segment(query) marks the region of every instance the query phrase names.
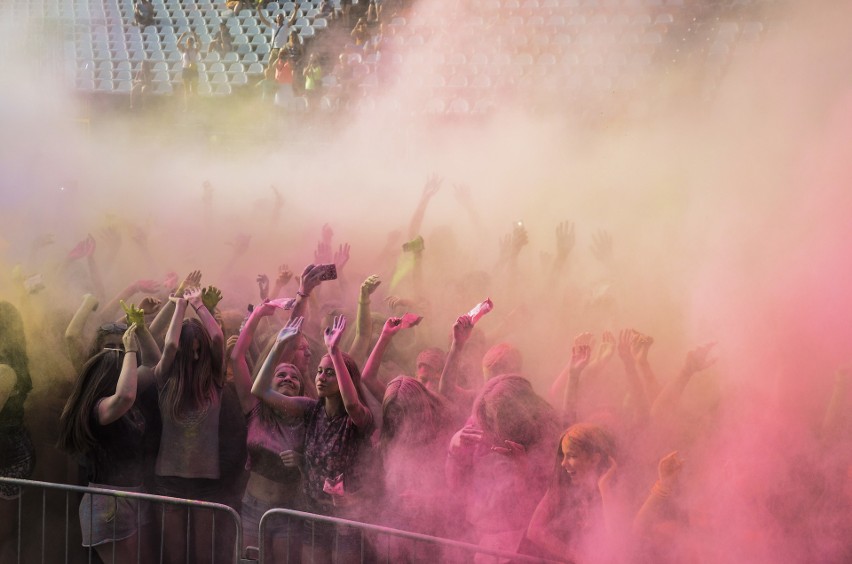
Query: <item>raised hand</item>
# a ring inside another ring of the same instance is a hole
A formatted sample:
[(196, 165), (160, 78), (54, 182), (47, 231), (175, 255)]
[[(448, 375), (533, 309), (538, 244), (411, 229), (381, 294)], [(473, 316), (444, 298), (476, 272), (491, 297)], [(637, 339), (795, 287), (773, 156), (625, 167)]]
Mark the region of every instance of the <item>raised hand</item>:
[(510, 242), (511, 240), (510, 251), (512, 256), (516, 256), (519, 254), (523, 247), (529, 243), (527, 231), (523, 225), (516, 225), (512, 232)]
[(324, 341), (330, 353), (338, 350), (340, 342), (346, 326), (346, 321), (344, 316), (340, 315), (335, 317), (332, 327), (326, 327), (324, 334)]
[(276, 281), (276, 286), (282, 287), (288, 284), (293, 277), (293, 273), (286, 264), (279, 265), (278, 274)]
[(329, 244), (322, 240), (318, 241), (316, 250), (314, 252), (314, 259), (315, 263), (320, 264), (324, 264), (332, 262), (333, 257), (330, 243)]
[(283, 343), (291, 340), (297, 336), (300, 332), (304, 317), (298, 317), (291, 320), (280, 330), (276, 339), (276, 343)]
[(424, 186), (422, 193), (422, 199), (427, 200), (431, 199), (440, 189), (443, 179), (436, 174), (432, 174), (427, 178), (427, 182)]
[(371, 275), (365, 279), (360, 288), (360, 301), (364, 302), (369, 301), (370, 296), (373, 294), (381, 283), (381, 281), (378, 275)]
[(606, 230), (600, 230), (593, 235), (593, 240), (590, 249), (595, 258), (604, 263), (608, 263), (612, 260), (613, 254), (613, 245), (611, 236)]
[(591, 359), (591, 354), (594, 337), (591, 333), (582, 333), (575, 338), (572, 350), (572, 356), (570, 370), (571, 374), (578, 377), (588, 365)]
[(172, 291), (176, 290), (178, 283), (178, 277), (176, 272), (170, 272), (166, 274), (163, 283), (163, 287), (167, 290)]
[(465, 315), (459, 316), (453, 326), (453, 341), (459, 346), (463, 346), (469, 339), (473, 331), (474, 325), (470, 316), (466, 314)]
[(637, 362), (647, 362), (647, 357), (649, 349), (654, 342), (654, 338), (636, 331), (634, 331), (634, 337), (631, 343), (631, 352)]
[(336, 266), (339, 273), (348, 262), (350, 257), (350, 246), (347, 242), (343, 244), (339, 245), (338, 251), (335, 252), (333, 258), (333, 262)]
[(138, 351), (135, 334), (136, 334), (137, 327), (136, 323), (132, 323), (127, 329), (124, 333), (122, 337), (122, 342), (124, 347), (125, 353), (134, 353)]
[(96, 246), (95, 239), (89, 234), (86, 238), (77, 243), (68, 254), (68, 259), (75, 260), (88, 257), (93, 255)]
[(608, 331), (604, 331), (602, 335), (602, 339), (593, 362), (600, 367), (607, 362), (611, 358), (615, 351), (616, 347), (616, 339), (612, 332)]
[(256, 279), (259, 291), (259, 296), (262, 301), (269, 299), (269, 279), (267, 275), (263, 274), (259, 274)]
[(660, 486), (668, 490), (677, 485), (684, 462), (679, 456), (678, 451), (673, 451), (660, 460), (658, 466), (658, 474)]
[(716, 362), (716, 358), (710, 358), (709, 356), (711, 349), (715, 346), (716, 342), (711, 342), (698, 347), (687, 353), (684, 367), (684, 371), (691, 374), (701, 371), (711, 366)]
[(144, 326), (144, 317), (145, 311), (134, 305), (128, 305), (121, 299), (120, 304), (125, 313), (125, 321), (128, 326), (133, 325)]
[(207, 309), (212, 313), (222, 298), (222, 294), (220, 290), (214, 286), (211, 285), (201, 291), (201, 296), (202, 302)]
[(159, 282), (155, 280), (147, 279), (140, 279), (134, 283), (134, 289), (136, 293), (144, 293), (151, 294), (156, 293), (160, 290), (161, 286)]
[(158, 298), (151, 296), (145, 296), (140, 302), (138, 307), (146, 314), (150, 314), (157, 313), (162, 306), (162, 301)]
[(382, 329), (382, 336), (391, 337), (404, 328), (401, 317), (389, 317), (385, 322)]
[(632, 352), (632, 345), (635, 335), (634, 329), (622, 329), (619, 333), (617, 348), (619, 356), (626, 365), (633, 366), (635, 362)]
[(195, 287), (189, 288), (184, 292), (184, 296), (185, 300), (196, 309), (203, 306), (202, 295), (202, 289), (199, 287)]
[(556, 247), (557, 259), (564, 260), (569, 255), (575, 244), (575, 240), (574, 223), (562, 222), (557, 225), (556, 232)]
[(180, 284), (176, 289), (175, 294), (179, 296), (183, 296), (185, 291), (189, 288), (200, 287), (201, 277), (202, 279), (202, 274), (200, 270), (194, 270), (189, 273)]

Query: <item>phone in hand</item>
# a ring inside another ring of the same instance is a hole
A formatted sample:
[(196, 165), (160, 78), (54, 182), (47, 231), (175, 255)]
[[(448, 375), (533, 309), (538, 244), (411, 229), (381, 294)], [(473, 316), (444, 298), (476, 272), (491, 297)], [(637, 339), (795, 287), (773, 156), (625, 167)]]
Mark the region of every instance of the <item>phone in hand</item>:
[(321, 264), (316, 267), (316, 271), (321, 281), (334, 280), (338, 278), (336, 267), (336, 265), (332, 263), (327, 264)]

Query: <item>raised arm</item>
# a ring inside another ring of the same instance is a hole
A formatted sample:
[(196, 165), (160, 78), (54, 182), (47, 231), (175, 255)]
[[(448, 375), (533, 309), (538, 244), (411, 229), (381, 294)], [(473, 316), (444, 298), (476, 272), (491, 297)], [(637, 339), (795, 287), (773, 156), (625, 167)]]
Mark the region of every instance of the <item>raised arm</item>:
[(440, 189), (443, 179), (436, 175), (432, 175), (428, 179), (423, 189), (419, 203), (410, 221), (408, 229), (408, 240), (414, 239), (421, 231), (422, 225), (426, 210), (431, 199)]
[(715, 343), (709, 343), (696, 348), (687, 353), (683, 368), (678, 375), (665, 386), (655, 401), (651, 410), (651, 414), (655, 419), (672, 410), (676, 405), (693, 375), (715, 364), (715, 358), (709, 358), (710, 352)]
[(631, 402), (633, 406), (636, 418), (636, 422), (640, 424), (646, 422), (650, 414), (650, 408), (648, 400), (645, 394), (645, 389), (638, 374), (635, 361), (631, 351), (634, 342), (638, 337), (636, 332), (631, 329), (622, 329), (619, 334), (618, 345), (617, 349), (625, 370)]
[(648, 353), (655, 340), (651, 337), (637, 332), (631, 345), (631, 352), (633, 355), (637, 366), (642, 377), (642, 381), (648, 401), (653, 403), (660, 392), (660, 386), (658, 382), (648, 359)]
[(684, 460), (679, 459), (678, 451), (673, 451), (661, 459), (658, 465), (658, 479), (633, 521), (633, 530), (636, 535), (642, 537), (647, 536), (651, 531), (653, 527), (661, 518), (662, 511), (670, 502), (670, 498), (677, 488)]
[(75, 313), (65, 332), (65, 341), (69, 357), (78, 372), (85, 362), (85, 345), (83, 341), (83, 332), (86, 322), (91, 314), (98, 308), (98, 300), (91, 294), (85, 294), (81, 304)]
[(378, 275), (371, 275), (361, 284), (356, 319), (356, 328), (355, 337), (350, 349), (349, 354), (358, 362), (362, 362), (366, 359), (367, 353), (371, 339), (372, 324), (370, 306), (370, 297), (381, 283)]
[(150, 374), (147, 373), (148, 367), (141, 368), (145, 378), (151, 378), (160, 385), (165, 384), (165, 376), (170, 369), (174, 361), (178, 349), (180, 336), (188, 302), (183, 297), (171, 296), (170, 301), (174, 304), (172, 310), (173, 312), (170, 324), (166, 333), (164, 344), (159, 362), (152, 368)]
[(101, 308), (100, 313), (101, 319), (108, 321), (114, 319), (119, 313), (121, 309), (121, 303), (129, 301), (132, 297), (138, 293), (154, 294), (159, 292), (161, 286), (159, 282), (154, 280), (138, 280), (125, 288), (114, 297)]
[(591, 357), (591, 349), (593, 337), (590, 333), (583, 333), (575, 338), (574, 344), (572, 348), (572, 358), (568, 370), (568, 380), (561, 403), (562, 412), (572, 423), (578, 420), (577, 413), (577, 406), (579, 394), (579, 384), (580, 376), (590, 361)]
[(364, 365), (364, 369), (362, 373), (362, 382), (376, 399), (384, 397), (385, 386), (378, 380), (378, 374), (383, 356), (394, 335), (403, 327), (401, 317), (391, 317), (386, 320), (381, 333), (369, 357)]
[[(210, 299), (211, 294), (219, 296), (215, 300), (216, 304), (221, 297), (221, 293), (214, 287), (210, 286), (209, 288), (203, 290), (199, 288), (192, 289), (185, 294), (188, 302), (193, 308), (201, 321), (212, 342), (215, 365), (221, 367), (224, 365), (224, 337), (222, 329), (205, 303), (205, 301)], [(214, 303), (212, 307), (216, 307)]]
[(324, 335), (324, 340), (337, 377), (337, 382), (346, 412), (357, 427), (366, 428), (372, 423), (372, 416), (370, 410), (362, 402), (344, 361), (343, 355), (339, 345), (346, 325), (344, 316), (336, 316), (332, 327), (326, 328)]
[(288, 322), (280, 331), (275, 343), (264, 361), (251, 389), (251, 394), (268, 405), (288, 415), (295, 417), (301, 417), (314, 404), (312, 399), (301, 397), (289, 397), (272, 389), (272, 383), (276, 367), (283, 352), (290, 341), (295, 339), (299, 334), (302, 322), (301, 317)]
[(125, 332), (122, 338), (125, 351), (123, 356), (122, 367), (117, 383), (115, 393), (101, 400), (97, 405), (97, 417), (100, 425), (107, 425), (117, 420), (130, 410), (135, 402), (137, 391), (137, 359), (136, 355), (138, 351), (134, 336), (137, 326), (133, 323)]
[[(169, 300), (165, 305), (158, 313), (151, 325), (150, 332), (154, 336), (155, 340), (160, 341), (164, 338), (164, 334), (168, 327), (173, 316), (176, 301)], [(201, 271), (196, 270), (189, 273), (178, 286), (173, 295), (182, 297), (186, 289), (199, 286), (202, 275)]]
[(252, 395), (252, 379), (247, 360), (247, 355), (254, 337), (258, 325), (261, 319), (274, 313), (275, 307), (266, 302), (255, 307), (249, 316), (243, 328), (231, 353), (230, 359), (233, 370), (234, 385), (244, 414), (249, 413), (259, 400)]
[[(140, 366), (154, 367), (158, 364), (162, 355), (158, 345), (151, 334), (148, 330), (145, 324), (144, 310), (132, 305), (129, 306), (122, 301), (121, 305), (125, 312), (128, 326), (135, 325), (136, 329), (135, 335), (139, 347), (140, 357), (139, 362)], [(147, 380), (144, 385), (151, 384)]]
[(457, 318), (453, 326), (453, 336), (452, 341), (439, 382), (438, 393), (454, 401), (461, 396), (468, 396), (473, 395), (469, 391), (462, 388), (457, 385), (458, 375), (458, 366), (462, 351), (473, 330), (474, 325), (469, 315), (465, 314)]

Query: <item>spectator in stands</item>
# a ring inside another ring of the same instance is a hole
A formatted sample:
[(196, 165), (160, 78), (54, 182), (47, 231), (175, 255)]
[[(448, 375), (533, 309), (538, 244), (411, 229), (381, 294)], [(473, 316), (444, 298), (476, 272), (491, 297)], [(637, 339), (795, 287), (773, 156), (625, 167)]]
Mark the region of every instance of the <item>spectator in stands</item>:
[(232, 10), (234, 16), (237, 16), (242, 10), (246, 9), (250, 10), (254, 3), (252, 0), (226, 0), (226, 8)]
[[(161, 495), (190, 499), (219, 502), (225, 494), (220, 486), (219, 421), (224, 379), (224, 340), (222, 330), (204, 302), (222, 296), (212, 287), (203, 291), (199, 288), (190, 289), (182, 296), (173, 296), (169, 299), (175, 306), (166, 336), (159, 370), (155, 373), (162, 424), (162, 435), (155, 467), (155, 492)], [(167, 506), (165, 512), (165, 553), (179, 559), (189, 548), (201, 562), (206, 561), (210, 553), (212, 525), (210, 512), (196, 510), (192, 512), (193, 547), (187, 548), (185, 530), (187, 515), (185, 508)], [(184, 320), (186, 309), (191, 305), (198, 318)]]
[(335, 15), (335, 8), (331, 0), (322, 0), (322, 1), (319, 7), (319, 15), (324, 18), (329, 19), (333, 19)]
[(155, 9), (151, 0), (136, 0), (134, 7), (134, 18), (137, 25), (142, 28), (156, 25), (155, 14)]
[[(0, 303), (0, 476), (27, 480), (33, 472), (35, 464), (35, 450), (28, 431), (24, 426), (24, 408), (28, 395), (32, 389), (23, 321), (19, 312), (12, 304), (4, 301)], [(19, 487), (2, 484), (0, 488), (0, 559), (10, 557), (16, 530), (14, 525), (17, 521)]]
[(353, 96), (357, 84), (353, 65), (349, 61), (349, 56), (345, 53), (338, 56), (338, 63), (334, 70), (334, 74), (339, 88), (339, 94), (337, 98), (337, 107), (344, 110), (348, 105)]
[(264, 15), (262, 11), (258, 11), (258, 15), (260, 19), (266, 26), (270, 28), (270, 46), (271, 48), (268, 63), (268, 67), (274, 67), (278, 59), (278, 55), (288, 42), (292, 34), (290, 28), (295, 24), (298, 14), (298, 10), (294, 8), (290, 18), (286, 20), (284, 12), (279, 12), (276, 17), (274, 22), (270, 20)]
[(570, 561), (584, 561), (592, 553), (587, 551), (592, 550), (600, 557), (599, 542), (596, 547), (584, 546), (591, 534), (603, 531), (606, 517), (605, 512), (610, 483), (616, 469), (615, 460), (615, 442), (611, 434), (600, 426), (586, 423), (577, 423), (566, 430), (559, 442), (556, 464), (552, 481), (547, 491), (540, 501), (530, 522), (522, 552), (542, 557)]
[(143, 60), (134, 78), (130, 96), (130, 108), (133, 109), (140, 106), (144, 107), (148, 96), (151, 90), (153, 77), (152, 64), (149, 60)]
[(293, 89), (293, 63), (290, 59), (286, 50), (282, 50), (279, 54), (278, 59), (275, 64), (274, 77), (278, 86), (277, 91), (279, 95), (288, 98), (292, 98), (294, 94)]
[[(61, 415), (58, 446), (67, 452), (84, 459), (89, 487), (141, 492), (144, 477), (143, 452), (146, 421), (136, 401), (140, 381), (149, 383), (156, 369), (148, 369), (145, 376), (139, 374), (138, 355), (141, 350), (136, 331), (145, 327), (132, 323), (122, 335), (123, 349), (105, 349), (89, 359), (83, 368)], [(148, 521), (148, 514), (134, 499), (86, 494), (81, 499), (79, 511), (83, 547), (94, 547), (103, 562), (111, 562), (114, 554), (117, 562), (129, 562), (136, 559), (138, 546), (147, 554), (148, 543), (140, 539), (142, 529)], [(160, 359), (156, 353), (154, 358), (147, 357), (146, 362), (157, 363)]]
[(358, 47), (365, 48), (367, 43), (370, 39), (370, 35), (365, 18), (359, 18), (350, 35), (355, 46)]
[[(273, 392), (270, 375), (289, 342), (298, 336), (302, 319), (295, 319), (281, 330), (261, 372), (252, 389), (252, 393), (276, 409), (292, 417), (304, 418), (306, 429), (302, 489), (307, 512), (363, 520), (367, 515), (367, 503), (373, 483), (369, 471), (370, 436), (374, 428), (373, 417), (362, 396), (358, 365), (339, 348), (346, 324), (344, 317), (335, 318), (333, 326), (325, 329), (324, 338), (328, 353), (320, 361), (315, 378), (319, 401), (301, 397), (290, 397)], [(328, 562), (334, 547), (338, 558), (344, 561), (361, 553), (360, 535), (324, 524), (306, 521), (303, 533), (303, 561)]]
[(208, 52), (217, 52), (221, 57), (233, 50), (233, 39), (229, 30), (225, 22), (223, 20), (219, 25), (219, 29), (210, 43), (208, 48)]
[[(255, 307), (244, 325), (231, 355), (235, 385), (243, 412), (248, 422), (248, 459), (246, 466), (250, 471), (241, 507), (245, 546), (258, 546), (258, 530), (260, 518), (267, 510), (277, 507), (298, 509), (297, 499), (301, 486), (301, 472), (305, 429), (303, 418), (290, 416), (251, 395), (253, 381), (249, 365), (249, 350), (259, 325), (263, 320), (277, 311), (275, 306), (266, 302)], [(289, 397), (308, 397), (316, 400), (316, 391), (311, 382), (291, 363), (265, 362), (257, 378), (271, 395), (277, 394)], [(272, 540), (271, 553), (283, 559), (290, 547), (290, 560), (298, 561), (300, 550), (300, 528), (289, 526), (289, 520), (272, 520), (266, 530)]]
[(303, 71), (303, 75), (305, 80), (304, 86), (305, 94), (309, 102), (310, 107), (315, 108), (318, 104), (323, 91), (322, 88), (323, 70), (318, 57), (316, 53), (311, 53), (306, 66)]
[(283, 49), (286, 53), (291, 68), (294, 76), (292, 85), (294, 95), (302, 95), (304, 92), (304, 85), (305, 83), (303, 74), (304, 66), (304, 48), (297, 30), (291, 29), (287, 42)]
[(193, 31), (187, 31), (182, 34), (178, 40), (177, 47), (182, 55), (182, 78), (184, 89), (184, 96), (185, 108), (188, 108), (190, 98), (194, 96), (197, 92), (199, 72), (200, 54), (198, 38)]
[(546, 491), (552, 456), (552, 447), (558, 439), (558, 423), (555, 411), (535, 393), (527, 380), (517, 375), (503, 375), (488, 381), (477, 397), (468, 423), (451, 439), (447, 460), (447, 478), (450, 485), (460, 495), (466, 496), (466, 518), (480, 546), (516, 552), (538, 501)]

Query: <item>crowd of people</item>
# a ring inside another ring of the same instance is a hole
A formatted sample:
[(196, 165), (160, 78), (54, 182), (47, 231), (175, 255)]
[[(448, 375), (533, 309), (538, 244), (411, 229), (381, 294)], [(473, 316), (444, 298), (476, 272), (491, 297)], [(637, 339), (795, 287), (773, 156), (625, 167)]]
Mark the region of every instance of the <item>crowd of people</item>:
[[(75, 245), (58, 265), (34, 263), (41, 275), (15, 271), (0, 307), (0, 474), (227, 504), (240, 512), (245, 547), (257, 546), (259, 518), (271, 508), (289, 508), (470, 542), (486, 548), (568, 562), (701, 561), (689, 532), (708, 527), (699, 508), (685, 502), (684, 470), (691, 461), (680, 453), (699, 444), (712, 427), (713, 408), (699, 418), (686, 415), (679, 401), (692, 378), (714, 365), (713, 342), (685, 351), (678, 374), (658, 379), (651, 353), (657, 340), (617, 319), (612, 237), (603, 231), (592, 238), (591, 254), (606, 275), (595, 284), (586, 303), (552, 296), (577, 249), (574, 224), (561, 223), (555, 231), (555, 252), (536, 273), (520, 273), (517, 259), (529, 242), (525, 227), (519, 221), (501, 243), (499, 261), (492, 271), (454, 272), (456, 246), (444, 236), (421, 237), (424, 215), (442, 180), (428, 180), (406, 233), (392, 233), (377, 259), (352, 261), (371, 274), (351, 288), (349, 257), (361, 251), (335, 242), (332, 227), (323, 225), (312, 262), (296, 274), (283, 264), (274, 278), (258, 274), (255, 286), (222, 290), (199, 271), (166, 274), (135, 268), (138, 279), (116, 293), (123, 238), (134, 241), (153, 265), (158, 254), (138, 227), (113, 225)], [(166, 505), (162, 515), (130, 499), (86, 494), (78, 507), (82, 546), (94, 548), (104, 561), (151, 561), (161, 529), (167, 561), (182, 561), (187, 552), (202, 563), (234, 541), (210, 512)], [(277, 562), (349, 562), (371, 557), (370, 535), (364, 543), (356, 529), (276, 517), (267, 524), (268, 551)], [(1, 484), (0, 560), (14, 553), (18, 487)], [(461, 555), (399, 540), (391, 545), (392, 561), (450, 561)], [(841, 433), (848, 374), (842, 372), (822, 430), (825, 441)], [(541, 355), (559, 360), (565, 367), (551, 377), (536, 373)], [(839, 506), (850, 503), (847, 465), (836, 488)], [(457, 196), (474, 224), (479, 221), (466, 188), (457, 186)], [(786, 527), (789, 511), (807, 502), (792, 495), (776, 517)], [(522, 304), (540, 294), (549, 307), (534, 317)], [(248, 250), (248, 237), (237, 241), (224, 273)], [(73, 312), (67, 307), (68, 289), (88, 289)], [(53, 242), (42, 238), (33, 245), (34, 257)], [(214, 193), (207, 185), (202, 211)]]

